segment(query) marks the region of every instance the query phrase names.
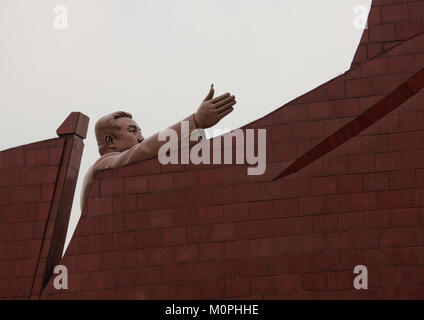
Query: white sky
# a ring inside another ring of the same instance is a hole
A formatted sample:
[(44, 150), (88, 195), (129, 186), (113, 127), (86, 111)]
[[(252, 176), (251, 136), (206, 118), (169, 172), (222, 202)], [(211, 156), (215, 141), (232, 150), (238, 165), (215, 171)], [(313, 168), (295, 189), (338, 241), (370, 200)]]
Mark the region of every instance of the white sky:
[[(333, 78), (349, 68), (363, 31), (354, 27), (354, 9), (358, 4), (370, 8), (371, 0), (114, 0), (0, 0), (0, 105), (2, 116), (0, 150), (54, 137), (57, 128), (71, 111), (80, 111), (91, 118), (67, 237), (67, 245), (80, 217), (79, 196), (82, 179), (89, 166), (99, 157), (93, 129), (97, 118), (114, 111), (123, 110), (132, 113), (146, 137), (180, 120), (195, 111), (214, 82), (216, 95), (229, 91), (235, 94), (238, 102), (235, 111), (218, 124), (218, 128), (234, 129), (265, 115), (300, 95)], [(68, 30), (54, 29), (54, 7), (63, 4), (68, 10)]]

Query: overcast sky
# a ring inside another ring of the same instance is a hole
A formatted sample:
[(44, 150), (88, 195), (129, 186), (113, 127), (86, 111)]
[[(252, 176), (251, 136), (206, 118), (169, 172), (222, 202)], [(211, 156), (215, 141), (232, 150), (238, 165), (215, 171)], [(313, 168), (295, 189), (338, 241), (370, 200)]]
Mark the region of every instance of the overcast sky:
[[(99, 157), (93, 129), (96, 120), (103, 115), (119, 110), (130, 111), (141, 127), (145, 137), (178, 121), (195, 111), (213, 83), (218, 94), (230, 91), (238, 100), (235, 111), (217, 125), (220, 129), (234, 129), (265, 115), (286, 103), (349, 69), (363, 30), (353, 24), (359, 14), (353, 10), (360, 4), (369, 9), (371, 0), (101, 0), (0, 0), (0, 103), (2, 115), (0, 150), (54, 137), (56, 129), (71, 111), (80, 111), (91, 119), (85, 146), (67, 239), (67, 245), (80, 217), (79, 195), (82, 178), (89, 167)], [(64, 26), (63, 13), (53, 11), (57, 5), (67, 8), (67, 29), (56, 29)]]

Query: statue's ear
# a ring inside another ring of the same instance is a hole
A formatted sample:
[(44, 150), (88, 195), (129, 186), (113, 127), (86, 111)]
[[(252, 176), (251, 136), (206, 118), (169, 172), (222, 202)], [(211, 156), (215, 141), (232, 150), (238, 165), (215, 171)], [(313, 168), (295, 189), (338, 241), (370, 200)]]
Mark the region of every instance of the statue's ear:
[(114, 138), (111, 134), (106, 134), (104, 137), (105, 142), (108, 146), (109, 148), (113, 148), (115, 143)]

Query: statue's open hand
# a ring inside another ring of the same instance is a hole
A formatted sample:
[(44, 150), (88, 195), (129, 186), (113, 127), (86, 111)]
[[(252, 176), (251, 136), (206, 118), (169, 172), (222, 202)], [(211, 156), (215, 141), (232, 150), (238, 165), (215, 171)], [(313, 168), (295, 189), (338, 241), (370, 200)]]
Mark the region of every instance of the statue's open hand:
[(236, 103), (235, 96), (226, 93), (213, 99), (214, 94), (214, 90), (213, 85), (208, 94), (194, 115), (199, 128), (208, 128), (213, 126), (218, 123), (221, 119), (233, 111), (233, 107)]

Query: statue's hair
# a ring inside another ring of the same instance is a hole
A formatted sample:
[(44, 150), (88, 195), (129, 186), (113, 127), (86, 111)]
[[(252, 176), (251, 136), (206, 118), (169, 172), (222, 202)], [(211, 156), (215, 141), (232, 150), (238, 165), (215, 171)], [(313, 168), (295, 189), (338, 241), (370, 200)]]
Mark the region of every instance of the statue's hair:
[(130, 113), (122, 111), (118, 111), (113, 113), (112, 113), (101, 118), (96, 122), (95, 127), (95, 133), (97, 141), (99, 153), (102, 155), (108, 153), (109, 149), (108, 145), (105, 142), (104, 138), (106, 134), (110, 134), (117, 139), (117, 132), (121, 131), (121, 126), (116, 123), (116, 120), (120, 118), (128, 118), (132, 119), (132, 115)]

